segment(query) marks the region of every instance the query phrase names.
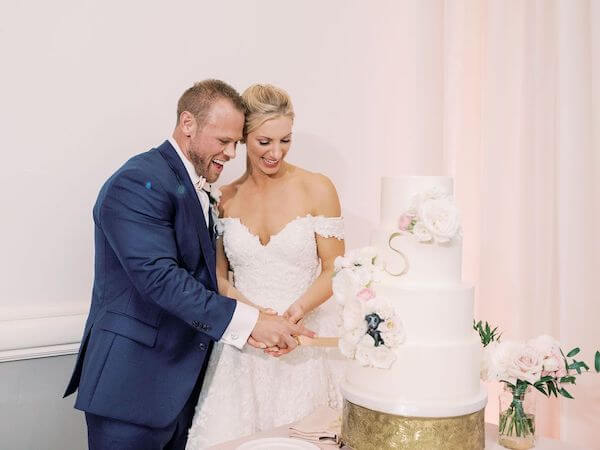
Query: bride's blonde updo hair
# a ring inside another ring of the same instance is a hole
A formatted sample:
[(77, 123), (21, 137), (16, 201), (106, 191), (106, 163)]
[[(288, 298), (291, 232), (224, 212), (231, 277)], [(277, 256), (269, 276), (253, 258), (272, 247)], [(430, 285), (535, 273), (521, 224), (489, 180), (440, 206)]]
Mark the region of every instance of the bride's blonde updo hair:
[(267, 121), (282, 116), (289, 117), (293, 122), (294, 116), (294, 112), (290, 96), (284, 90), (272, 85), (266, 84), (253, 84), (243, 92), (242, 97), (247, 109), (243, 133), (244, 141), (250, 132), (252, 132), (258, 128)]

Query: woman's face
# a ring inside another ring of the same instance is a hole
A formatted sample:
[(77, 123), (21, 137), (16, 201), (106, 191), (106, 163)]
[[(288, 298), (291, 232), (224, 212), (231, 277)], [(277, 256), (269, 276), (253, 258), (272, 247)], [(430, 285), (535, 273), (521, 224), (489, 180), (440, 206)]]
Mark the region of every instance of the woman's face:
[(291, 144), (292, 128), (292, 119), (285, 116), (281, 116), (265, 122), (246, 137), (246, 144), (248, 156), (252, 168), (267, 175), (274, 175), (280, 170), (284, 158), (289, 150)]

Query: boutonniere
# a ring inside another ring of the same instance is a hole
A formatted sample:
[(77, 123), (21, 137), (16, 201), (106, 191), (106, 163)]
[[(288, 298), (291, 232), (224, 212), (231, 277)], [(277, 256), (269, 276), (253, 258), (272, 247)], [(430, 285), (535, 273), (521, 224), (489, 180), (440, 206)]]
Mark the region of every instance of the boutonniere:
[(211, 213), (215, 230), (216, 230), (216, 225), (219, 217), (219, 213), (218, 206), (221, 196), (221, 192), (218, 188), (214, 187), (208, 193), (210, 208)]
[(210, 207), (217, 208), (222, 194), (219, 188), (215, 187), (211, 187), (210, 191), (208, 192)]

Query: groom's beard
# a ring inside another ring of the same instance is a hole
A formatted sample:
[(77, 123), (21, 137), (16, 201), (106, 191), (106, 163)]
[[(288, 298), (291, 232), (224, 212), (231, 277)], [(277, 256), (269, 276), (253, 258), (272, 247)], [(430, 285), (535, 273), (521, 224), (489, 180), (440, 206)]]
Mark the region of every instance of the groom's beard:
[(190, 161), (191, 161), (196, 173), (200, 176), (206, 179), (207, 183), (214, 183), (219, 177), (220, 173), (211, 173), (210, 168), (212, 164), (212, 156), (210, 159), (200, 156), (193, 152), (190, 152)]

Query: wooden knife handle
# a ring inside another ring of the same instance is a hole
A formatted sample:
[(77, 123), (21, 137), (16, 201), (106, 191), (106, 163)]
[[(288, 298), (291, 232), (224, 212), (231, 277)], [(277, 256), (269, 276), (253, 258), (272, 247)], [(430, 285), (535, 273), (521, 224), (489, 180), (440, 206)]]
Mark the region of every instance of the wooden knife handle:
[(304, 346), (321, 347), (338, 347), (339, 337), (320, 337), (312, 338), (305, 336), (301, 335), (297, 336), (298, 344)]

